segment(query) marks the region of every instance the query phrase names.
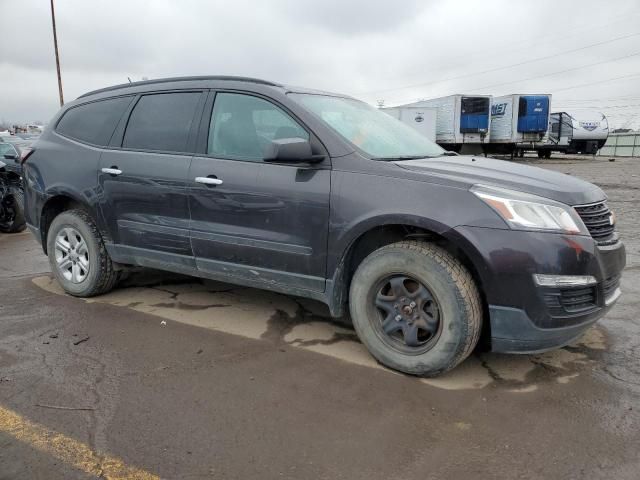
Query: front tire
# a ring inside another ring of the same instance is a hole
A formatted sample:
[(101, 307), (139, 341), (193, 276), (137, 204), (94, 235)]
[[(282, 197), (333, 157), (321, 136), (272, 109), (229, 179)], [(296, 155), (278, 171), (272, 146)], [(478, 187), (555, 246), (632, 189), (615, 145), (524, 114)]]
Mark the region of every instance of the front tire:
[(84, 210), (76, 209), (60, 213), (52, 222), (47, 235), (47, 251), (52, 271), (55, 277), (66, 292), (72, 295), (80, 297), (90, 297), (108, 292), (114, 287), (118, 279), (118, 274), (106, 250), (102, 237), (92, 219)]
[(435, 245), (418, 241), (402, 241), (378, 249), (363, 260), (352, 279), (350, 290), (350, 312), (357, 334), (373, 356), (382, 364), (405, 373), (426, 376), (436, 376), (453, 368), (469, 356), (479, 340), (482, 320), (482, 309), (479, 291), (471, 275), (459, 261), (445, 250)]
[(0, 208), (0, 232), (5, 233), (18, 233), (26, 229), (26, 224), (24, 210), (24, 194), (22, 190), (18, 188), (14, 188), (1, 200), (2, 204)]

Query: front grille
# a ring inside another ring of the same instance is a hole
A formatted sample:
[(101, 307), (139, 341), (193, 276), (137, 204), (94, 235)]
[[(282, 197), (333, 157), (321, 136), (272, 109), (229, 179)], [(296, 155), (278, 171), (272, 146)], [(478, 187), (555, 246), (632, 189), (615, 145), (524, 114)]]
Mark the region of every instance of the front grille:
[(592, 237), (601, 245), (614, 244), (617, 240), (615, 232), (615, 227), (611, 222), (612, 214), (605, 201), (595, 204), (579, 206), (574, 207), (576, 211), (580, 216)]
[(552, 316), (561, 316), (583, 312), (593, 309), (597, 306), (597, 295), (595, 287), (586, 287), (584, 288), (578, 288), (556, 289), (548, 291), (544, 295), (544, 300)]

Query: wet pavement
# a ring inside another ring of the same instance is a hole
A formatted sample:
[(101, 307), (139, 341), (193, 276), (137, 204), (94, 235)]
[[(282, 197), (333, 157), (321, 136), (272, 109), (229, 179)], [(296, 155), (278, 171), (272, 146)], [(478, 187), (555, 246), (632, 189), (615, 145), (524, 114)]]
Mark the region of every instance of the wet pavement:
[(628, 265), (622, 280), (623, 297), (606, 318), (574, 345), (541, 355), (514, 356), (477, 352), (451, 373), (436, 379), (421, 379), (395, 373), (374, 363), (351, 329), (330, 320), (321, 304), (268, 292), (151, 271), (138, 271), (108, 295), (84, 300), (66, 296), (49, 276), (47, 260), (29, 234), (0, 235), (0, 470), (0, 479), (112, 478), (337, 479), (577, 478), (640, 479), (640, 320), (637, 313), (640, 295), (640, 160), (529, 160), (533, 163), (594, 181), (606, 189), (628, 252)]

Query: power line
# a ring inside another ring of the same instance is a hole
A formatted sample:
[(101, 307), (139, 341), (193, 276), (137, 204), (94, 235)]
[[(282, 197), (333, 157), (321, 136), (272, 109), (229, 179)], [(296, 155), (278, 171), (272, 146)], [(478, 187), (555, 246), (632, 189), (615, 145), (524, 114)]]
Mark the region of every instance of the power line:
[[(625, 75), (597, 81), (587, 83), (583, 84), (574, 85), (567, 87), (553, 89), (555, 92), (568, 90), (576, 88), (580, 88), (597, 84), (601, 84), (624, 79), (632, 78), (640, 76), (640, 73), (634, 73), (636, 74)], [(420, 101), (420, 99), (415, 99), (416, 101)], [(482, 87), (483, 89), (489, 87)], [(397, 102), (392, 102), (395, 103)]]
[[(620, 109), (633, 108), (640, 107), (640, 104), (631, 104), (629, 105), (616, 105), (612, 106), (602, 105), (589, 105), (584, 107), (589, 109)], [(566, 108), (579, 109), (583, 107), (579, 107), (574, 105), (565, 105), (561, 104), (561, 106), (556, 106), (554, 103), (554, 108)]]
[(455, 76), (433, 81), (399, 87), (364, 92), (360, 92), (360, 94), (367, 94), (387, 92), (415, 88), (458, 79), (466, 78), (502, 70), (540, 61), (549, 59), (602, 45), (611, 43), (640, 35), (640, 32), (636, 32), (631, 34), (587, 45), (577, 48), (560, 52), (550, 55), (535, 58), (516, 63), (477, 72), (471, 72), (466, 74)]
[[(533, 46), (539, 48), (541, 44), (556, 43), (561, 40), (573, 37), (583, 31), (593, 31), (593, 27), (583, 27), (566, 31), (571, 33), (564, 35), (558, 35), (546, 37), (541, 42), (540, 39), (533, 40), (528, 40), (512, 43), (511, 46), (521, 45), (525, 45), (520, 47), (507, 49), (503, 49), (496, 51), (492, 51), (493, 55), (500, 54), (507, 54), (524, 50)], [(623, 15), (611, 17), (608, 22), (599, 24), (600, 31), (604, 27), (627, 21), (633, 21), (640, 13), (633, 13), (629, 12)], [(452, 57), (448, 57), (449, 60), (472, 59), (477, 59), (476, 55), (471, 55), (459, 55)], [(364, 92), (355, 92), (354, 95), (362, 94), (382, 92), (387, 90), (376, 90)], [(444, 66), (452, 66), (456, 63), (450, 62)]]
[(468, 91), (472, 92), (489, 88), (528, 81), (536, 79), (541, 78), (557, 75), (581, 69), (613, 62), (636, 56), (640, 55), (640, 51), (629, 54), (615, 58), (571, 68), (549, 73), (512, 81), (499, 83), (481, 87), (469, 90)]
[(570, 86), (559, 89), (554, 89), (554, 91), (562, 91), (576, 88), (580, 88), (597, 84), (606, 83), (619, 80), (624, 79), (632, 78), (640, 76), (640, 73), (636, 73), (634, 74), (626, 75), (602, 80), (600, 81), (591, 82), (583, 84), (575, 85)]
[(640, 100), (640, 97), (614, 97), (610, 98), (602, 98), (580, 99), (566, 99), (562, 102), (575, 102), (579, 103), (590, 102), (610, 102), (608, 101), (614, 102), (622, 100)]

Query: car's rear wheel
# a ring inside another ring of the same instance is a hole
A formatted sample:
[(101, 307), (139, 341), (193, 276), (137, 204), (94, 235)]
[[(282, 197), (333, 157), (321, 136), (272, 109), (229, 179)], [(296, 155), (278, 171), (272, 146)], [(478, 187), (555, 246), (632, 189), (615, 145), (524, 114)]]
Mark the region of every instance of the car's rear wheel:
[(105, 293), (114, 287), (118, 278), (118, 274), (107, 252), (102, 238), (95, 224), (91, 218), (84, 210), (77, 209), (64, 212), (57, 216), (52, 222), (47, 235), (47, 251), (53, 274), (66, 292), (72, 295), (82, 297), (88, 297)]
[(480, 296), (472, 276), (460, 262), (445, 250), (435, 245), (417, 241), (402, 241), (378, 249), (363, 260), (352, 279), (350, 291), (350, 311), (354, 326), (360, 339), (379, 362), (391, 368), (407, 373), (428, 376), (435, 376), (453, 368), (461, 362), (470, 354), (477, 343), (481, 331), (482, 313)]

